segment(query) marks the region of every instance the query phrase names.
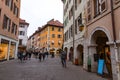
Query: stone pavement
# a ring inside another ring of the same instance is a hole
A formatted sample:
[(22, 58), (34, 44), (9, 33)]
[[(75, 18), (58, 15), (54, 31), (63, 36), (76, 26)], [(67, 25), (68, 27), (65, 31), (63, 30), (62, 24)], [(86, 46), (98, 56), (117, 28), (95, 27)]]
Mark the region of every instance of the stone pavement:
[(0, 64), (0, 80), (108, 80), (104, 78), (103, 78), (100, 76), (99, 76), (95, 73), (88, 72), (84, 70), (83, 69), (82, 67), (73, 65), (72, 64), (71, 62), (67, 62), (67, 68), (63, 68), (60, 62), (60, 59), (58, 58), (49, 58), (51, 57), (47, 58), (45, 61), (39, 62), (39, 60), (34, 58), (33, 58), (30, 60), (25, 61), (21, 63), (19, 60), (14, 60), (2, 62)]

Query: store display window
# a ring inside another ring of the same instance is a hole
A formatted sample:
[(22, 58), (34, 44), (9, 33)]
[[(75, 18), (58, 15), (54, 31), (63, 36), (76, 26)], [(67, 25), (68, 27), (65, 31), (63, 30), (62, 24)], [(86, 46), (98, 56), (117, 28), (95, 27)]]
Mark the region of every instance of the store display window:
[(2, 39), (1, 38), (0, 51), (0, 60), (4, 60), (7, 59), (8, 47), (9, 41)]
[(9, 58), (10, 56), (10, 58), (14, 58), (15, 52), (16, 43), (12, 42), (11, 41), (10, 52)]

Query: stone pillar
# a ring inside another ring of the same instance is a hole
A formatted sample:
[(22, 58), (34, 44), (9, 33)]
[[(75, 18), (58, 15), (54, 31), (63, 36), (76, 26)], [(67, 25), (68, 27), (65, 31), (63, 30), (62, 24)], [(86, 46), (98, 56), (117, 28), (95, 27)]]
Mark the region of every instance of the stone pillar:
[(18, 48), (18, 42), (16, 42), (15, 53), (14, 59), (15, 58), (16, 59), (17, 58)]
[(89, 54), (88, 55), (91, 60), (91, 71), (93, 72), (97, 72), (98, 65), (97, 62), (94, 61), (94, 54), (98, 54), (96, 52), (96, 46), (98, 45), (94, 44), (91, 44), (89, 47)]
[[(118, 50), (120, 45), (117, 45), (117, 47), (115, 47), (115, 44), (107, 42), (109, 43), (107, 43), (110, 47), (111, 59), (112, 73), (113, 80), (120, 80), (120, 70), (119, 66), (120, 68), (119, 64), (120, 64), (117, 60), (118, 56), (118, 51), (120, 50)], [(117, 51), (117, 52), (116, 53), (116, 51)], [(116, 57), (116, 55), (117, 55), (117, 56)]]
[(9, 41), (8, 48), (7, 59), (7, 61), (9, 61), (10, 49), (11, 45), (11, 41)]
[(74, 64), (77, 65), (79, 64), (78, 54), (77, 47), (75, 45), (74, 52), (74, 60), (75, 58)]

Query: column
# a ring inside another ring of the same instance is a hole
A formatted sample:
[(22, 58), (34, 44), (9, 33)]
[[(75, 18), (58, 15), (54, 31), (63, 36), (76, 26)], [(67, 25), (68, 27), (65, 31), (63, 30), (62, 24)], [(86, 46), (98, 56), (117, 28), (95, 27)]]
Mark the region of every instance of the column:
[(11, 45), (11, 41), (9, 41), (8, 50), (7, 57), (7, 61), (9, 61), (10, 49)]
[(97, 62), (94, 61), (94, 54), (98, 54), (96, 52), (96, 47), (97, 45), (95, 44), (91, 44), (89, 47), (89, 53), (88, 57), (90, 58), (91, 62), (91, 71), (93, 72), (97, 72), (98, 65)]
[(16, 46), (14, 56), (15, 60), (17, 58), (18, 48), (18, 42), (16, 42)]
[[(113, 80), (119, 80), (120, 73), (119, 68), (120, 70), (119, 65), (120, 63), (115, 59), (118, 57), (118, 53), (119, 47), (120, 45), (117, 44), (116, 48), (114, 43), (108, 43), (110, 42), (106, 43), (110, 46), (111, 59), (112, 73)], [(116, 55), (117, 53), (117, 57)], [(116, 51), (117, 51), (117, 52), (116, 53)]]

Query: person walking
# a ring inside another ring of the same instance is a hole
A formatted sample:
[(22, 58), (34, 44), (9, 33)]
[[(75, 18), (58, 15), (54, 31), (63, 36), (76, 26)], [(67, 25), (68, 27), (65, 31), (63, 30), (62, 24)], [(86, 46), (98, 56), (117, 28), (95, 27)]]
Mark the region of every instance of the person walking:
[(66, 68), (66, 59), (67, 55), (65, 51), (62, 50), (61, 53), (61, 60), (62, 66)]
[(39, 51), (39, 61), (41, 61), (42, 55), (41, 51), (40, 53)]

